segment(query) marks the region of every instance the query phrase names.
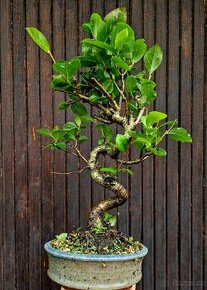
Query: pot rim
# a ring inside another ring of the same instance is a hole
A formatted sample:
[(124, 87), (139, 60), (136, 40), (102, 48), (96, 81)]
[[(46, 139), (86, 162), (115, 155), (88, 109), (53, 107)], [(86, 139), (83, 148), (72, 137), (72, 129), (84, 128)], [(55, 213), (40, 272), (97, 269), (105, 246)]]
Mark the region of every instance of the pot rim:
[(61, 251), (52, 247), (50, 243), (52, 242), (50, 241), (46, 243), (45, 242), (44, 248), (48, 254), (49, 254), (55, 257), (78, 261), (76, 260), (82, 261), (101, 262), (106, 262), (123, 261), (127, 261), (142, 258), (147, 255), (148, 251), (148, 249), (145, 245), (140, 251), (134, 253), (126, 254), (111, 254), (107, 255), (87, 254), (70, 253), (62, 251)]

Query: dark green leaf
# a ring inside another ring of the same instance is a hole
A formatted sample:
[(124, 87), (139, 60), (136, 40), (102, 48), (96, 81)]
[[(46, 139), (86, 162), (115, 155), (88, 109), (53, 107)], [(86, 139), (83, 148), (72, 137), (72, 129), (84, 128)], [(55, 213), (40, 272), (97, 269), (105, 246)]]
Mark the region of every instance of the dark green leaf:
[(68, 102), (63, 102), (59, 103), (58, 107), (60, 110), (64, 110), (68, 108), (70, 105)]
[(55, 146), (56, 147), (60, 149), (65, 149), (66, 147), (66, 143), (62, 142), (57, 142), (59, 143), (53, 143)]
[(103, 84), (103, 86), (108, 93), (111, 94), (112, 93), (114, 89), (114, 85), (112, 80), (110, 79), (106, 80)]
[(71, 109), (76, 115), (81, 116), (86, 115), (87, 113), (87, 111), (84, 105), (81, 103), (75, 102), (77, 103), (75, 103), (71, 105)]
[(129, 139), (124, 135), (120, 134), (117, 134), (116, 139), (116, 146), (120, 152), (125, 152), (127, 149), (129, 143)]
[(185, 143), (190, 143), (192, 142), (192, 138), (190, 134), (188, 133), (186, 129), (182, 128), (175, 128), (171, 130), (168, 134), (173, 141), (179, 141)]
[(53, 89), (58, 89), (63, 90), (67, 88), (68, 88), (69, 85), (68, 84), (64, 79), (62, 75), (54, 75), (52, 80), (50, 84), (50, 87)]
[(137, 89), (137, 81), (136, 77), (132, 75), (128, 75), (126, 79), (126, 86), (127, 90), (131, 93)]
[(66, 69), (67, 80), (71, 80), (77, 73), (77, 72), (81, 66), (80, 60), (77, 58), (74, 59), (67, 64)]
[(135, 100), (129, 100), (128, 102), (128, 106), (130, 110), (136, 114), (138, 110), (137, 103)]
[(28, 33), (32, 39), (41, 49), (47, 53), (50, 53), (50, 46), (46, 38), (39, 30), (34, 27), (27, 27), (26, 29)]
[(90, 23), (83, 23), (82, 26), (83, 30), (87, 33), (91, 33), (91, 27)]
[(78, 143), (82, 143), (87, 140), (88, 140), (87, 136), (83, 135), (80, 135), (79, 140), (78, 138)]
[(148, 50), (145, 54), (144, 59), (144, 63), (146, 68), (150, 75), (158, 68), (161, 63), (163, 58), (163, 54), (161, 48), (156, 44)]

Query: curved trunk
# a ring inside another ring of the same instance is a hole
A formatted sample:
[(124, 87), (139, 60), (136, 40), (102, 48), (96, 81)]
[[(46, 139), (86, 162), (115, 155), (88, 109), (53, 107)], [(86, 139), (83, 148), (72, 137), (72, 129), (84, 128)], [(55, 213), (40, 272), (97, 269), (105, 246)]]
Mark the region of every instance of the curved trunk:
[(127, 201), (129, 195), (127, 190), (113, 177), (109, 176), (105, 176), (105, 175), (100, 173), (99, 167), (98, 160), (99, 155), (108, 155), (109, 157), (116, 158), (116, 157), (118, 153), (116, 148), (111, 148), (110, 146), (106, 145), (101, 145), (92, 150), (88, 164), (91, 172), (91, 176), (93, 180), (107, 189), (108, 189), (115, 193), (115, 196), (111, 198), (105, 200), (96, 205), (92, 210), (89, 216), (88, 224), (89, 228), (96, 224), (98, 220), (102, 222), (103, 213), (107, 211), (123, 204)]

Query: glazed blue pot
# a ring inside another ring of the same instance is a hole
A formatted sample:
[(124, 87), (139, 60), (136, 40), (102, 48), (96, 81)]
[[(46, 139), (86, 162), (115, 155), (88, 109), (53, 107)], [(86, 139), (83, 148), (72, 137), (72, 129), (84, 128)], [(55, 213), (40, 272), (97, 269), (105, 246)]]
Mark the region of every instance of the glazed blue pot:
[(81, 254), (69, 253), (57, 250), (51, 246), (50, 242), (47, 242), (44, 247), (48, 255), (49, 263), (48, 276), (54, 281), (60, 285), (77, 289), (83, 289), (100, 290), (105, 289), (112, 290), (126, 288), (139, 282), (142, 277), (142, 261), (149, 251), (145, 246), (138, 252), (130, 254), (103, 255), (87, 254)]

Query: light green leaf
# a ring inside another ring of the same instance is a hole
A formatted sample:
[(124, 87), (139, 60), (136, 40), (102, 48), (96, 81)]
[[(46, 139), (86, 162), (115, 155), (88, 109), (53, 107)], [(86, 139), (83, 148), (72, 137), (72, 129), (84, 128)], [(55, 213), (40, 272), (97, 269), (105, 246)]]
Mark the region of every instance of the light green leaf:
[(87, 33), (91, 33), (91, 28), (90, 23), (83, 23), (82, 26), (83, 30)]
[(77, 129), (77, 127), (75, 123), (71, 122), (66, 122), (68, 123), (64, 124), (63, 129), (65, 131), (72, 131)]
[(36, 132), (41, 135), (48, 137), (52, 137), (52, 131), (46, 128), (40, 128), (42, 129), (38, 129)]
[(41, 49), (47, 53), (50, 53), (50, 46), (46, 38), (37, 28), (33, 27), (27, 27), (26, 30), (32, 39)]
[(131, 169), (127, 168), (123, 168), (118, 171), (122, 172), (130, 174), (128, 175), (133, 175), (133, 171)]
[(56, 235), (56, 239), (60, 241), (67, 240), (65, 239), (69, 236), (68, 235), (67, 233), (61, 233), (60, 235)]
[(115, 167), (103, 167), (99, 169), (101, 170), (99, 171), (104, 172), (109, 172), (115, 174), (117, 173), (118, 169)]
[(113, 47), (106, 43), (101, 41), (90, 39), (84, 39), (82, 42), (82, 43), (90, 45), (107, 50), (111, 52), (115, 53), (115, 49)]
[(159, 157), (165, 157), (167, 154), (166, 150), (162, 148), (154, 148), (150, 147), (152, 148), (147, 149), (156, 156)]
[(146, 124), (147, 126), (151, 126), (160, 121), (168, 117), (167, 116), (165, 113), (164, 113), (157, 111), (154, 111), (150, 112), (147, 116), (146, 120)]
[(115, 22), (117, 23), (121, 22), (125, 22), (127, 21), (127, 17), (126, 8), (118, 8), (112, 11), (108, 14), (105, 16), (104, 20), (109, 21)]
[(53, 143), (55, 147), (61, 149), (65, 149), (67, 145), (65, 145), (67, 144), (63, 142), (59, 142), (57, 143)]
[(136, 40), (134, 45), (133, 52), (133, 62), (138, 62), (144, 55), (146, 51), (147, 47), (146, 43), (145, 45), (145, 40), (143, 39), (139, 39), (137, 40)]
[(161, 63), (163, 58), (163, 54), (161, 49), (157, 44), (153, 46), (145, 53), (144, 59), (144, 63), (146, 68), (150, 75), (158, 68)]
[(88, 140), (88, 137), (84, 135), (80, 135), (79, 140), (78, 138), (78, 143), (83, 143), (83, 142)]
[(127, 63), (120, 58), (116, 56), (113, 56), (111, 59), (114, 64), (118, 66), (118, 67), (123, 69), (127, 71), (130, 69), (130, 68)]
[(185, 143), (190, 143), (192, 142), (192, 138), (190, 134), (188, 133), (186, 129), (179, 127), (180, 128), (175, 128), (171, 130), (168, 134), (173, 141), (179, 141)]
[(115, 44), (114, 45), (115, 49), (121, 50), (121, 49), (123, 46), (127, 41), (128, 34), (128, 30), (127, 29), (123, 29), (123, 30), (119, 32), (116, 36), (115, 40)]
[(117, 134), (116, 139), (116, 146), (120, 152), (125, 152), (127, 149), (129, 143), (129, 139), (124, 135), (120, 134)]

